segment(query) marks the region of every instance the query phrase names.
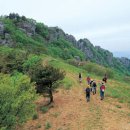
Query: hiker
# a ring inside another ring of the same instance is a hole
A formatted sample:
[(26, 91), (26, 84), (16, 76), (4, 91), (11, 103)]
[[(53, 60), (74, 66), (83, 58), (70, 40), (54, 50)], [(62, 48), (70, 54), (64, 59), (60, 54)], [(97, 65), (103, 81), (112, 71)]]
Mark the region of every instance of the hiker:
[(92, 86), (93, 88), (93, 79), (91, 79), (90, 83), (90, 87), (91, 93), (93, 91)]
[(100, 87), (100, 95), (102, 101), (104, 98), (104, 96), (105, 86), (103, 82), (102, 83)]
[(79, 75), (79, 82), (82, 83), (82, 77), (80, 72)]
[(91, 80), (89, 76), (88, 75), (86, 79), (87, 81), (88, 86), (89, 85)]
[(90, 86), (88, 84), (85, 90), (86, 92), (86, 99), (88, 103), (90, 100)]
[(105, 74), (102, 80), (103, 81), (106, 83), (107, 83), (107, 75)]
[(93, 79), (92, 88), (93, 95), (96, 94), (96, 88), (97, 86), (95, 81)]

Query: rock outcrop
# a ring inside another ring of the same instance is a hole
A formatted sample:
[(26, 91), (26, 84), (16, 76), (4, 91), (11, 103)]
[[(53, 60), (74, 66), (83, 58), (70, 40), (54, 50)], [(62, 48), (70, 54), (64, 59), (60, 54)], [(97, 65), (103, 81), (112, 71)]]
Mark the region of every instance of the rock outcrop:
[(36, 34), (35, 33), (36, 25), (34, 23), (27, 21), (22, 21), (17, 23), (18, 28), (25, 32), (28, 36), (32, 36)]
[(127, 57), (125, 57), (119, 58), (120, 61), (123, 65), (124, 66), (128, 69), (130, 70), (130, 59), (126, 58)]
[(3, 22), (0, 22), (0, 35), (3, 35), (4, 33), (4, 26)]
[(13, 41), (10, 35), (10, 34), (5, 32), (5, 27), (3, 22), (0, 22), (0, 45), (12, 45)]
[(57, 27), (50, 27), (48, 28), (49, 32), (49, 36), (48, 41), (51, 42), (58, 40), (60, 38), (65, 38), (65, 34), (63, 30)]

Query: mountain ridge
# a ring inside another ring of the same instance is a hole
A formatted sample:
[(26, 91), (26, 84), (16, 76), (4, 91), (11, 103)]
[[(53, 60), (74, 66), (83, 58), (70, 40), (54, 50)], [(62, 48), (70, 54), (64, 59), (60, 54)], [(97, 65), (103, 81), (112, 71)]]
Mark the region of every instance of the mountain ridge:
[[(120, 70), (125, 73), (130, 72), (130, 59), (126, 58), (117, 58), (113, 56), (113, 53), (100, 47), (101, 46), (94, 46), (87, 38), (76, 40), (76, 38), (72, 35), (66, 33), (61, 29), (58, 27), (49, 27), (45, 25), (42, 23), (37, 23), (35, 20), (26, 18), (25, 16), (19, 16), (18, 14), (12, 13), (7, 16), (1, 17), (0, 24), (0, 43), (1, 45), (12, 46), (18, 45), (18, 43), (29, 42), (24, 38), (28, 38), (30, 43), (34, 43), (38, 45), (40, 43), (47, 43), (44, 45), (45, 51), (47, 47), (51, 48), (50, 50), (50, 54), (52, 51), (52, 49), (56, 51), (58, 57), (60, 55), (57, 53), (62, 53), (60, 57), (67, 59), (77, 57), (82, 60), (85, 58), (85, 60), (89, 60), (98, 64), (101, 65), (108, 67), (115, 68), (118, 70)], [(43, 48), (43, 44), (40, 44), (39, 48)], [(78, 52), (78, 51), (74, 49), (73, 46), (79, 50), (82, 51)], [(56, 48), (57, 46), (60, 50), (59, 51), (55, 50)], [(72, 53), (72, 50), (68, 50), (73, 47), (73, 51)], [(82, 52), (82, 56), (79, 54)], [(15, 29), (17, 30), (13, 30), (13, 28)]]

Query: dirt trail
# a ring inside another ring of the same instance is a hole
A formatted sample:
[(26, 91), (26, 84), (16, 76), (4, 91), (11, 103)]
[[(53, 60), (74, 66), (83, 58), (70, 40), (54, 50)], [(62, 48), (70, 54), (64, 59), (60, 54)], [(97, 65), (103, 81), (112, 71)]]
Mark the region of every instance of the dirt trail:
[[(46, 123), (50, 124), (50, 126), (49, 130), (130, 130), (130, 117), (129, 115), (130, 111), (125, 104), (119, 104), (117, 101), (107, 97), (104, 101), (101, 101), (99, 95), (99, 89), (98, 92), (95, 96), (91, 94), (91, 101), (87, 103), (85, 97), (84, 89), (84, 85), (80, 85), (75, 87), (74, 86), (71, 90), (67, 90), (59, 89), (54, 95), (54, 102), (53, 106), (48, 112), (44, 114), (43, 115), (41, 111), (38, 111), (39, 118), (35, 120), (28, 121), (21, 130), (33, 130), (37, 129), (41, 130), (45, 130), (48, 128), (47, 127)], [(40, 106), (46, 101), (42, 98), (37, 101), (37, 105)], [(121, 105), (121, 108), (116, 107)]]

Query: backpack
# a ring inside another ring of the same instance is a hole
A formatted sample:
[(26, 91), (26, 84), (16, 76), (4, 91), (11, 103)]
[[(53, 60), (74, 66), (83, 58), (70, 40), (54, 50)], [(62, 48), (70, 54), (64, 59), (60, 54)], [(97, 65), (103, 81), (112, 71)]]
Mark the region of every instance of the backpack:
[(86, 88), (86, 94), (90, 93), (90, 88)]

